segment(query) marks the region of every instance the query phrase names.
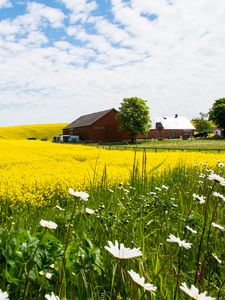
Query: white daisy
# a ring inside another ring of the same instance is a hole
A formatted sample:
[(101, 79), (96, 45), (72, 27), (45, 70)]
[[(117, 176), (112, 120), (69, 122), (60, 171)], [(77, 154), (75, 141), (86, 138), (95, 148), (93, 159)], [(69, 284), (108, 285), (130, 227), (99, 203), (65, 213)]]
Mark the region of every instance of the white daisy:
[(48, 228), (49, 229), (56, 229), (58, 225), (55, 223), (51, 221), (41, 220), (40, 223), (41, 226), (44, 227)]
[(180, 287), (181, 290), (185, 292), (185, 293), (191, 297), (196, 300), (216, 300), (216, 298), (213, 298), (209, 296), (206, 296), (206, 293), (208, 292), (204, 292), (200, 294), (198, 288), (197, 288), (193, 285), (191, 285), (191, 289), (188, 288), (186, 284), (187, 283), (182, 283), (182, 285)]
[(187, 225), (187, 226), (184, 227), (193, 233), (193, 234), (197, 234), (197, 231), (192, 228), (191, 227)]
[(88, 201), (89, 194), (85, 192), (81, 191), (80, 192), (76, 191), (75, 191), (71, 188), (69, 188), (68, 192), (69, 194), (81, 199), (84, 201)]
[(216, 182), (220, 183), (220, 185), (225, 186), (225, 179), (219, 175), (212, 172), (209, 176), (208, 174), (208, 179), (211, 180), (215, 181)]
[(215, 253), (212, 253), (212, 255), (216, 260), (220, 265), (222, 262), (217, 256)]
[(179, 247), (182, 247), (187, 249), (191, 248), (192, 244), (187, 242), (184, 240), (182, 240), (178, 237), (176, 237), (172, 234), (170, 234), (168, 239), (167, 240), (168, 242), (177, 243), (178, 243)]
[(63, 211), (65, 210), (58, 205), (55, 206), (58, 210)]
[(9, 300), (9, 298), (7, 297), (9, 297), (7, 292), (5, 291), (4, 293), (0, 288), (0, 300)]
[(85, 212), (88, 214), (93, 215), (91, 214), (95, 214), (95, 211), (89, 208), (85, 208)]
[(213, 222), (212, 221), (212, 225), (214, 228), (221, 229), (219, 230), (224, 231), (225, 229), (222, 225), (217, 224)]
[(132, 270), (131, 270), (127, 272), (129, 273), (129, 274), (133, 280), (134, 281), (146, 290), (149, 291), (154, 294), (156, 292), (157, 288), (158, 287), (156, 287), (150, 283), (145, 283), (145, 279), (144, 277), (140, 277), (140, 275)]
[(121, 243), (119, 247), (119, 245), (117, 240), (115, 241), (115, 245), (110, 241), (108, 241), (109, 248), (108, 246), (103, 247), (108, 251), (114, 256), (120, 259), (128, 259), (137, 257), (142, 255), (142, 253), (139, 248), (134, 248), (132, 249), (124, 247), (124, 244)]
[(52, 278), (53, 274), (48, 272), (45, 274), (45, 277), (50, 280)]
[(194, 193), (193, 194), (193, 198), (199, 201), (200, 204), (204, 204), (205, 202), (205, 197), (204, 196), (200, 196)]
[(52, 292), (51, 295), (47, 294), (45, 296), (46, 299), (49, 300), (59, 300), (61, 299)]
[(221, 194), (217, 192), (213, 192), (212, 195), (221, 199), (224, 201), (225, 201), (225, 196), (224, 196)]

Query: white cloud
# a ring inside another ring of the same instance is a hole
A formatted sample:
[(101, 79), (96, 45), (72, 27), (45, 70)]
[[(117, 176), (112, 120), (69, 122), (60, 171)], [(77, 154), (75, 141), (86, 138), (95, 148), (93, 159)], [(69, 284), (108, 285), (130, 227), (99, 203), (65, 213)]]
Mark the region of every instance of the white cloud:
[(84, 22), (86, 21), (92, 12), (96, 10), (98, 6), (95, 0), (90, 1), (86, 0), (75, 0), (77, 1), (71, 0), (60, 0), (66, 7), (68, 9), (71, 11), (70, 18), (71, 23), (75, 23), (79, 21)]
[[(176, 113), (190, 117), (196, 116), (200, 112), (207, 112), (216, 98), (225, 97), (225, 74), (225, 38), (224, 34), (225, 22), (225, 0), (203, 0), (180, 0), (170, 4), (165, 0), (133, 0), (127, 1), (111, 0), (113, 14), (109, 20), (106, 15), (102, 15), (95, 1), (87, 1), (61, 0), (69, 12), (69, 16), (64, 11), (35, 2), (27, 3), (27, 12), (12, 19), (2, 20), (0, 26), (0, 124), (63, 122), (69, 122), (82, 114), (118, 106), (124, 97), (137, 96), (148, 100), (152, 116), (172, 115)], [(51, 37), (53, 43), (49, 43), (49, 35), (45, 30), (46, 26), (50, 26), (53, 33)], [(54, 32), (59, 29), (64, 31), (64, 36), (55, 37)], [(70, 25), (66, 27), (64, 20), (70, 20)], [(152, 14), (158, 17), (151, 19)]]
[(0, 0), (0, 9), (3, 8), (7, 8), (12, 6), (11, 1), (9, 0)]
[[(39, 3), (33, 2), (30, 3), (29, 2), (27, 7), (28, 13), (31, 18), (36, 20), (36, 23), (40, 25), (40, 22), (44, 20), (48, 21), (53, 28), (57, 28), (62, 27), (64, 26), (63, 22), (65, 17), (61, 10), (50, 7)], [(27, 18), (27, 14), (25, 17)]]

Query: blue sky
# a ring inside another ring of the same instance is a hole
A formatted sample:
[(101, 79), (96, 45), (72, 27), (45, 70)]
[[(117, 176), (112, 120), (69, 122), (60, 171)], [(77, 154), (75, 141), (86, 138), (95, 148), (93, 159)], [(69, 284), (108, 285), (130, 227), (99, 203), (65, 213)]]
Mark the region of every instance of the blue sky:
[(185, 115), (191, 118), (202, 112), (207, 112), (215, 100), (225, 96), (225, 0), (219, 0), (107, 0), (39, 0), (35, 1), (23, 0), (0, 0), (0, 126), (24, 124), (70, 122), (81, 115), (114, 107), (118, 108), (123, 98), (137, 96), (148, 101), (152, 118), (164, 116)]

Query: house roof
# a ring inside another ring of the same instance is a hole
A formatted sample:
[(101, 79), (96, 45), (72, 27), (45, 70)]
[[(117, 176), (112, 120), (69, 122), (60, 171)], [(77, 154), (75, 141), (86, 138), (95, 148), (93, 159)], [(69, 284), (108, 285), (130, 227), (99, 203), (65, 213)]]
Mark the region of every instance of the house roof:
[(173, 130), (175, 129), (190, 130), (194, 130), (195, 128), (188, 118), (184, 116), (176, 116), (174, 117), (161, 118), (157, 120), (156, 119), (156, 123), (161, 123), (164, 129), (169, 129)]
[(77, 119), (71, 123), (67, 126), (64, 128), (67, 129), (79, 127), (90, 126), (113, 110), (116, 110), (113, 108), (111, 109), (102, 111), (85, 115), (82, 116)]

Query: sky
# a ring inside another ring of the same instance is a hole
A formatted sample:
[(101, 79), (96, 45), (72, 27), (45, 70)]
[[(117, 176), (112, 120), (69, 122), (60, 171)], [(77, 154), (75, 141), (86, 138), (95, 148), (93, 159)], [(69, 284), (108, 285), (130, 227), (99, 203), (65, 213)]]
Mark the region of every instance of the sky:
[(138, 97), (146, 100), (150, 110), (151, 118), (174, 116), (176, 114), (192, 118), (198, 116), (200, 112), (207, 113), (216, 99), (225, 97), (225, 0), (34, 0), (0, 0), (0, 126), (49, 123), (69, 123), (82, 115), (112, 108), (118, 109), (123, 98)]

